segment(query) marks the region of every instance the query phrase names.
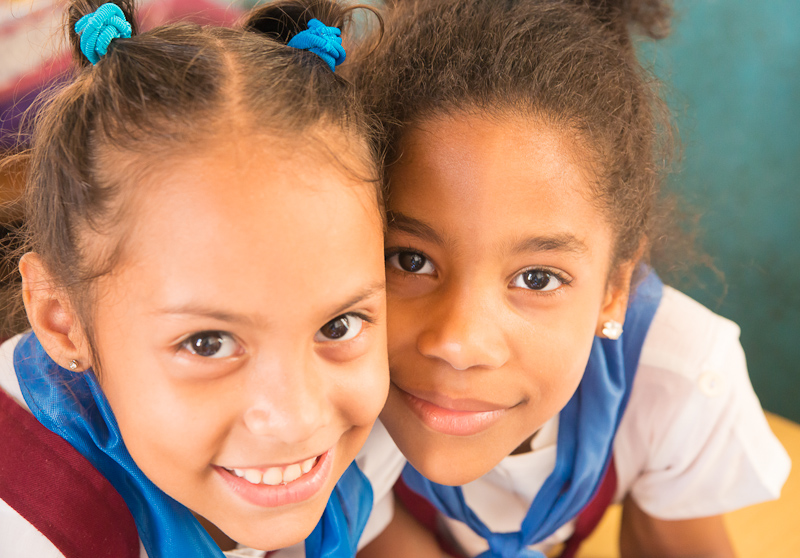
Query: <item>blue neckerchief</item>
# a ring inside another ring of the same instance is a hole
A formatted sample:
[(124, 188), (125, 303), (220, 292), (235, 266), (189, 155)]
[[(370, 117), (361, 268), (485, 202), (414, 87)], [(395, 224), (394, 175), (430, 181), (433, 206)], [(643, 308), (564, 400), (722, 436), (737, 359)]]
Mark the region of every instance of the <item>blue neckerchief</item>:
[[(20, 340), (14, 351), (14, 365), (24, 399), (35, 417), (46, 427), (66, 440), (98, 469), (121, 494), (133, 516), (142, 542), (150, 558), (189, 556), (193, 558), (223, 558), (222, 551), (188, 509), (164, 493), (141, 472), (127, 451), (112, 411), (92, 371), (77, 373), (61, 368), (48, 356), (35, 336), (30, 333)], [(329, 500), (322, 517), (305, 544), (307, 558), (352, 558), (372, 507), (372, 486), (354, 462), (343, 474)]]
[(577, 515), (588, 503), (601, 482), (611, 455), (615, 435), (627, 403), (644, 340), (661, 299), (663, 284), (652, 271), (637, 289), (627, 310), (623, 334), (618, 341), (595, 338), (583, 378), (577, 390), (560, 414), (555, 468), (535, 497), (519, 531), (510, 533), (493, 533), (466, 504), (461, 487), (439, 485), (426, 479), (409, 464), (404, 469), (403, 478), (407, 485), (429, 501), (448, 517), (462, 521), (488, 542), (490, 549), (477, 558), (543, 558), (543, 554), (526, 547), (543, 540)]

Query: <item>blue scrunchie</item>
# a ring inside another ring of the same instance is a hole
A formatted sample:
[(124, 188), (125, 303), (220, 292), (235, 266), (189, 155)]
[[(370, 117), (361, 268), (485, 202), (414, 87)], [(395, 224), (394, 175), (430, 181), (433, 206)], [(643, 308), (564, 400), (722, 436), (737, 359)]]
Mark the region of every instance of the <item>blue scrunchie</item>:
[(117, 38), (130, 38), (132, 31), (130, 23), (126, 21), (124, 14), (117, 4), (107, 3), (100, 6), (95, 12), (83, 16), (75, 25), (75, 32), (80, 35), (80, 47), (82, 52), (94, 66), (107, 52), (110, 42)]
[(288, 42), (288, 46), (304, 50), (308, 50), (316, 54), (324, 60), (328, 65), (333, 73), (335, 68), (345, 60), (346, 56), (345, 50), (342, 46), (341, 30), (335, 27), (326, 26), (317, 19), (311, 19), (308, 23), (308, 29), (301, 32), (296, 35)]

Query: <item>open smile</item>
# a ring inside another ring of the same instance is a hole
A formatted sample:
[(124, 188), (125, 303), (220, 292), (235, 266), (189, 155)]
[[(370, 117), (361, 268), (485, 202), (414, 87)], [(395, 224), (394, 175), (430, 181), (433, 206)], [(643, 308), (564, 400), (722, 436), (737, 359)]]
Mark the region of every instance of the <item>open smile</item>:
[(457, 436), (468, 436), (478, 434), (489, 428), (501, 419), (509, 409), (491, 402), (471, 399), (453, 399), (417, 392), (411, 393), (400, 388), (392, 382), (392, 388), (397, 391), (405, 403), (426, 426), (435, 431), (445, 434)]
[(334, 453), (334, 447), (320, 455), (295, 463), (281, 466), (229, 468), (215, 465), (214, 468), (231, 490), (245, 500), (260, 507), (276, 507), (296, 503), (309, 499), (319, 492), (329, 478), (332, 468)]

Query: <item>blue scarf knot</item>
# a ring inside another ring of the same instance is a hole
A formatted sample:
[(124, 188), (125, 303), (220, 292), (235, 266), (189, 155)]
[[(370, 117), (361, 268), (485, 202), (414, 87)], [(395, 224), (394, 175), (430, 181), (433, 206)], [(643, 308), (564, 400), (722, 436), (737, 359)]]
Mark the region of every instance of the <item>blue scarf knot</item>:
[(487, 539), (490, 549), (480, 554), (477, 558), (547, 558), (541, 552), (531, 549), (525, 547), (525, 543), (521, 532), (514, 532), (510, 533), (491, 533)]
[(117, 4), (107, 3), (100, 6), (95, 12), (83, 16), (75, 25), (75, 32), (80, 35), (80, 48), (89, 61), (94, 65), (106, 54), (111, 41), (117, 38), (130, 38), (132, 31), (130, 23), (126, 21), (124, 14)]
[(296, 35), (288, 42), (288, 46), (303, 50), (308, 50), (316, 54), (326, 62), (332, 72), (335, 72), (335, 67), (344, 62), (346, 55), (344, 48), (342, 47), (341, 30), (335, 27), (326, 26), (317, 19), (311, 19), (308, 23), (308, 29), (301, 32)]

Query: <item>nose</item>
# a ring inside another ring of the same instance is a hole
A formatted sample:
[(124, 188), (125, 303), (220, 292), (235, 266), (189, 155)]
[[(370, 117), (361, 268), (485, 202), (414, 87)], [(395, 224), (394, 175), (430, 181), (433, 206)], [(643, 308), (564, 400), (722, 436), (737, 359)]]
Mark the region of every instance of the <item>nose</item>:
[(489, 369), (499, 368), (508, 361), (510, 350), (502, 325), (502, 313), (490, 293), (482, 289), (453, 288), (435, 294), (436, 298), (426, 310), (425, 325), (417, 339), (417, 347), (422, 355), (444, 361), (457, 370), (465, 370), (478, 367)]
[(246, 429), (252, 434), (259, 437), (270, 437), (287, 444), (298, 444), (311, 438), (315, 433), (329, 424), (332, 419), (332, 409), (328, 394), (328, 386), (312, 362), (302, 367), (296, 362), (292, 364), (284, 363), (276, 363), (259, 366), (247, 390), (251, 392), (249, 403), (243, 414), (243, 421)]

